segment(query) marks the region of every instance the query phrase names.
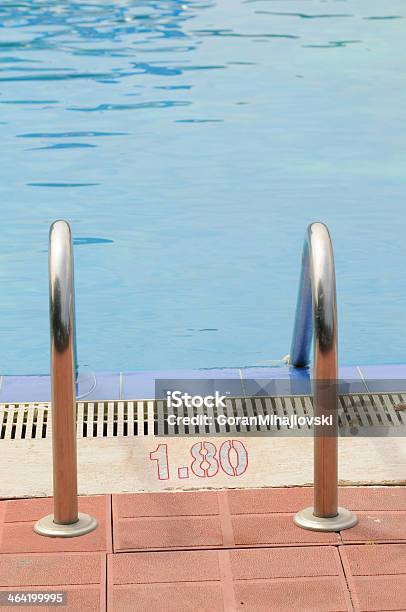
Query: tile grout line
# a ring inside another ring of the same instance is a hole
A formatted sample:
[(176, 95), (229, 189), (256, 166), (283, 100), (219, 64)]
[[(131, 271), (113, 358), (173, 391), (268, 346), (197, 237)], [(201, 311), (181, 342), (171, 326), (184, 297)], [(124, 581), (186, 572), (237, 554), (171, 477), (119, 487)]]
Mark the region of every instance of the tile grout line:
[[(86, 590), (90, 590), (97, 586), (100, 587), (100, 582), (96, 582), (94, 583), (81, 583), (69, 584), (63, 583), (48, 585), (43, 585), (35, 584), (37, 585), (24, 584), (0, 586), (0, 592), (1, 592), (7, 589), (11, 589), (20, 591), (24, 590), (29, 591), (33, 589), (37, 589), (40, 590), (50, 586), (52, 587), (52, 590), (59, 589), (77, 590), (78, 588)], [(2, 604), (1, 608), (5, 607)]]
[[(302, 542), (298, 541), (294, 542), (260, 543), (243, 544), (227, 547), (219, 545), (214, 545), (206, 546), (204, 545), (180, 547), (178, 546), (162, 548), (157, 547), (151, 548), (133, 548), (119, 549), (114, 552), (107, 554), (121, 555), (133, 553), (139, 555), (153, 553), (188, 552), (199, 551), (211, 551), (232, 550), (241, 551), (251, 549), (257, 550), (263, 549), (299, 548), (328, 547), (365, 546), (369, 546), (369, 541), (365, 540), (357, 540), (340, 543), (341, 542)], [(375, 540), (374, 545), (406, 545), (406, 540), (395, 540), (391, 541), (383, 540)], [(22, 555), (22, 552), (5, 552), (0, 555)], [(38, 551), (34, 551), (29, 554), (43, 554)], [(72, 551), (63, 551), (70, 555)], [(89, 553), (98, 551), (85, 551)]]
[(104, 590), (104, 610), (102, 607), (102, 612), (107, 612), (108, 590), (108, 555), (107, 550), (104, 554), (104, 565), (105, 563), (104, 572), (105, 587)]
[[(238, 578), (233, 580), (233, 583), (241, 584), (245, 584), (249, 583), (254, 584), (279, 583), (287, 583), (301, 579), (310, 582), (323, 581), (327, 581), (333, 578), (338, 578), (341, 576), (335, 575), (318, 575), (316, 576), (300, 575), (294, 576), (281, 576), (257, 578)], [(174, 584), (164, 580), (158, 580), (151, 582), (121, 582), (113, 586), (116, 588), (125, 588), (132, 585), (163, 585)], [(186, 580), (176, 581), (177, 584), (194, 584), (203, 582), (206, 584), (218, 585), (219, 581), (218, 579), (203, 580), (190, 579)], [(220, 550), (219, 553), (230, 552), (226, 550)], [(134, 555), (139, 553), (130, 553)]]
[[(293, 518), (297, 511), (292, 512), (290, 511), (270, 511), (266, 512), (237, 512), (232, 515), (236, 517), (264, 517), (272, 515), (278, 516), (285, 516)], [(354, 512), (363, 516), (369, 513), (388, 515), (393, 514), (395, 515), (406, 512), (406, 509), (399, 509), (359, 510), (354, 509)], [(120, 520), (135, 520), (139, 519), (141, 520), (145, 519), (158, 520), (167, 518), (167, 515), (156, 515), (152, 516), (142, 514), (135, 516), (120, 516)], [(195, 514), (171, 514), (170, 518), (188, 518), (196, 516)], [(211, 518), (217, 516), (217, 513), (212, 513), (199, 515), (202, 518)], [(10, 522), (19, 522), (23, 523), (28, 521), (7, 521)], [(223, 492), (223, 489), (217, 489), (217, 493)], [(181, 491), (175, 491), (176, 494), (187, 491), (179, 490)], [(165, 492), (157, 491), (156, 493), (160, 494), (161, 493), (166, 494)]]
[(219, 512), (219, 516), (222, 536), (222, 546), (225, 548), (234, 548), (235, 546), (234, 534), (230, 510), (229, 505), (228, 494), (227, 490), (221, 490), (217, 492), (217, 496)]
[(111, 493), (108, 497), (107, 502), (107, 506), (109, 510), (110, 517), (108, 518), (110, 519), (108, 523), (110, 525), (109, 534), (108, 548), (109, 550), (107, 551), (107, 541), (106, 544), (106, 553), (108, 552), (109, 553), (114, 554), (114, 531), (113, 508), (113, 496)]
[(345, 592), (347, 603), (349, 603), (349, 608), (350, 606), (352, 612), (356, 612), (356, 609), (354, 603), (350, 586), (347, 577), (345, 569), (340, 553), (340, 545), (338, 544), (335, 548), (335, 553), (341, 581), (343, 581), (345, 586)]
[(2, 550), (3, 538), (3, 533), (5, 521), (6, 511), (6, 507), (7, 501), (2, 501), (4, 502), (0, 502), (0, 554)]
[[(155, 553), (178, 552), (207, 551), (234, 550), (262, 549), (295, 548), (310, 548), (315, 546), (324, 547), (334, 546), (336, 547), (340, 545), (338, 542), (297, 542), (285, 543), (281, 542), (273, 543), (261, 543), (241, 544), (237, 546), (231, 546), (227, 547), (220, 545), (210, 545), (186, 546), (182, 547), (178, 546), (162, 548), (157, 547), (151, 548), (132, 548), (120, 549), (113, 553), (120, 555), (130, 553), (142, 554)], [(361, 542), (350, 542), (351, 545), (356, 544), (365, 544), (365, 540)], [(383, 544), (389, 544), (389, 542), (384, 541), (376, 543)], [(396, 541), (395, 544), (405, 543), (405, 542)]]
[(106, 612), (108, 612), (109, 600), (109, 564), (109, 556), (114, 554), (113, 531), (114, 533), (113, 508), (113, 494), (109, 494), (109, 502), (108, 506), (110, 511), (110, 530), (109, 547), (109, 551), (106, 550), (105, 561), (106, 564), (105, 569), (105, 608)]
[(236, 603), (234, 586), (231, 563), (229, 550), (218, 550), (218, 558), (220, 577), (220, 583), (222, 592), (224, 608), (225, 612), (236, 612)]
[[(352, 582), (351, 578), (353, 577), (350, 566), (345, 555), (345, 547), (338, 546), (337, 551), (339, 559), (344, 576), (352, 606), (354, 612), (360, 612), (360, 607), (357, 596), (355, 586)], [(354, 593), (351, 587), (352, 585), (354, 588)], [(348, 575), (346, 574), (348, 570)], [(343, 551), (340, 550), (343, 548)]]

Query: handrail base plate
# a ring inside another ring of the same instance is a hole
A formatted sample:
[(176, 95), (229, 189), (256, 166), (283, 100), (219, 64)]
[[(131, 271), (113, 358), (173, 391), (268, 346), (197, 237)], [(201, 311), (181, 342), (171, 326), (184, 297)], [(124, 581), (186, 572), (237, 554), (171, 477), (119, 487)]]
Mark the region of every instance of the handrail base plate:
[(353, 527), (358, 523), (358, 519), (356, 515), (350, 511), (342, 507), (338, 507), (338, 513), (335, 517), (325, 518), (314, 516), (314, 507), (308, 507), (298, 512), (294, 518), (294, 522), (298, 527), (309, 530), (315, 531), (336, 532)]
[(48, 515), (38, 520), (34, 527), (34, 532), (40, 535), (50, 537), (61, 537), (65, 538), (70, 537), (75, 537), (84, 535), (96, 529), (98, 525), (97, 520), (93, 517), (87, 514), (82, 513), (78, 513), (78, 521), (71, 524), (59, 524), (55, 523), (53, 514)]

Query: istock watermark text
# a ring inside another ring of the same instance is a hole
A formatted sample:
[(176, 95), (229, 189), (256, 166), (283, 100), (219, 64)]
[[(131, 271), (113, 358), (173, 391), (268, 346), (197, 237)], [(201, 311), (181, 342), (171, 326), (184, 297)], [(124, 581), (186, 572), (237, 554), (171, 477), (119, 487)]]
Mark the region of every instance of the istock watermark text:
[(269, 415), (247, 416), (230, 416), (222, 414), (215, 416), (201, 414), (192, 417), (184, 416), (169, 415), (166, 420), (170, 426), (182, 424), (186, 426), (209, 426), (215, 423), (221, 426), (227, 425), (230, 426), (248, 426), (252, 427), (261, 426), (282, 427), (290, 429), (306, 426), (308, 427), (333, 426), (333, 419), (332, 415), (312, 416), (300, 416), (295, 414), (288, 416)]

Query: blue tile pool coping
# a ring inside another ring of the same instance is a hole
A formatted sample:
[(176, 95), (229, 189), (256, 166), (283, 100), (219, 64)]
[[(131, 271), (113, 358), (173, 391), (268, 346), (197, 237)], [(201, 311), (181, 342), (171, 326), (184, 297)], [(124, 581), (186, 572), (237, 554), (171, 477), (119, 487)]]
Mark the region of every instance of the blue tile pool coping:
[[(230, 395), (236, 397), (251, 397), (276, 393), (281, 395), (310, 392), (311, 368), (298, 369), (287, 365), (280, 367), (255, 367), (149, 371), (111, 373), (107, 372), (96, 373), (88, 372), (80, 373), (77, 388), (77, 399), (85, 401), (148, 399), (155, 399), (155, 381), (161, 379), (199, 380), (198, 389), (202, 394), (213, 392), (213, 380), (219, 393), (233, 380)], [(347, 366), (339, 367), (340, 393), (351, 393), (406, 392), (406, 364), (395, 365)], [(49, 375), (14, 376), (6, 375), (0, 377), (0, 403), (49, 402), (51, 395)]]

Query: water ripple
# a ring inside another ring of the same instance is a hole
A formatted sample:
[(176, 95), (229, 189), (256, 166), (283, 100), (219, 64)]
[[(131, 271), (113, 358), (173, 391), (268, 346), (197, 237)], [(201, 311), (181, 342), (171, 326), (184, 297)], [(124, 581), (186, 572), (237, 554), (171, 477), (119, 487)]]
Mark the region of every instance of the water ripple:
[(59, 103), (59, 100), (0, 100), (0, 104), (21, 105), (36, 105), (51, 104), (55, 104)]
[(92, 79), (100, 79), (107, 78), (115, 76), (111, 74), (95, 73), (78, 73), (60, 74), (56, 73), (54, 74), (38, 75), (32, 76), (10, 77), (0, 77), (0, 82), (16, 82), (21, 81), (25, 82), (32, 81), (54, 81), (69, 80)]
[(167, 90), (171, 91), (182, 90), (191, 90), (193, 86), (189, 85), (158, 85), (160, 86), (155, 86), (155, 89)]
[(195, 30), (194, 33), (200, 36), (211, 36), (224, 37), (237, 38), (260, 39), (274, 38), (277, 39), (279, 38), (284, 39), (290, 39), (294, 40), (300, 37), (292, 34), (262, 33), (258, 34), (256, 33), (251, 34), (239, 33), (226, 29), (207, 29), (205, 30)]
[(16, 135), (17, 138), (78, 138), (114, 136), (120, 136), (130, 134), (127, 132), (119, 132), (87, 131), (70, 131), (66, 132), (51, 132), (25, 133)]
[(403, 16), (393, 15), (390, 15), (386, 16), (371, 16), (363, 18), (366, 20), (394, 20), (401, 19), (405, 18)]
[(73, 238), (73, 244), (76, 246), (82, 245), (97, 244), (103, 244), (111, 243), (115, 242), (111, 239), (104, 238), (98, 237), (78, 237), (78, 236)]
[(306, 44), (302, 45), (304, 49), (305, 48), (316, 48), (314, 49), (323, 48), (343, 48), (347, 46), (348, 45), (360, 43), (363, 42), (360, 40), (344, 40), (340, 41), (330, 41), (326, 44)]
[(38, 63), (42, 63), (41, 60), (35, 60), (10, 56), (6, 56), (4, 57), (0, 57), (0, 63), (12, 63), (10, 64), (19, 63), (33, 63), (37, 64)]
[(175, 123), (220, 123), (224, 121), (221, 119), (184, 119), (182, 120), (175, 120)]
[(27, 184), (27, 186), (39, 187), (62, 188), (74, 188), (83, 187), (96, 186), (100, 183), (83, 182), (83, 183), (51, 182), (32, 182)]
[(332, 19), (353, 17), (353, 14), (333, 14), (335, 13), (327, 14), (311, 14), (295, 12), (282, 12), (262, 10), (255, 11), (256, 14), (264, 14), (277, 16), (290, 17), (295, 17), (303, 19), (327, 19), (331, 18)]
[(101, 104), (95, 107), (69, 107), (66, 109), (71, 111), (88, 112), (115, 111), (132, 110), (140, 110), (149, 109), (166, 108), (182, 106), (188, 106), (192, 103), (187, 101), (165, 100), (159, 100), (157, 101), (152, 101), (133, 104)]
[(53, 150), (74, 149), (80, 149), (95, 148), (98, 146), (93, 144), (87, 143), (57, 143), (59, 144), (54, 144), (41, 147), (32, 147), (26, 150)]
[(136, 69), (140, 70), (140, 73), (155, 75), (164, 76), (174, 76), (182, 74), (182, 70), (178, 68), (169, 68), (161, 65), (159, 66), (153, 65), (149, 63), (134, 63), (133, 65)]

